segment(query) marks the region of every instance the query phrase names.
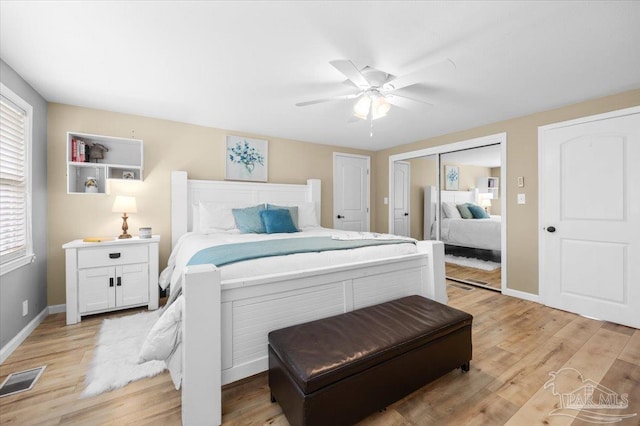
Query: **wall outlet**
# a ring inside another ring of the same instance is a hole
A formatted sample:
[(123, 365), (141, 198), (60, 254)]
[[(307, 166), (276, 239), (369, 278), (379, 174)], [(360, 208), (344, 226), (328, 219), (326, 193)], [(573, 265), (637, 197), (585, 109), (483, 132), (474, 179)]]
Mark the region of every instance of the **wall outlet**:
[(526, 198), (524, 193), (521, 193), (517, 194), (517, 203), (520, 204), (525, 204), (526, 202)]
[(22, 315), (23, 317), (27, 315), (28, 313), (28, 300), (24, 300), (22, 304)]

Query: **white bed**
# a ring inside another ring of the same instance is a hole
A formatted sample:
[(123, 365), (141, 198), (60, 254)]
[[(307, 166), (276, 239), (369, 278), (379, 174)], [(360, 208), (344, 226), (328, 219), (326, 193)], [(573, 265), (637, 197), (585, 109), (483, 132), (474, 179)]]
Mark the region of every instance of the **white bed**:
[[(437, 199), (435, 187), (427, 185), (424, 189), (424, 198), (425, 202), (424, 209), (424, 231), (425, 237), (442, 240), (445, 244), (450, 245), (496, 251), (501, 251), (501, 216), (492, 216), (487, 219), (467, 219), (447, 217), (444, 211), (437, 212)], [(466, 203), (478, 203), (477, 189), (472, 191), (441, 191), (441, 204), (449, 203), (452, 205)], [(437, 232), (438, 218), (441, 222), (439, 238)]]
[[(185, 266), (181, 275), (184, 300), (182, 320), (182, 421), (186, 425), (221, 424), (221, 386), (268, 369), (266, 339), (269, 331), (291, 325), (337, 314), (411, 294), (420, 294), (443, 303), (447, 302), (444, 268), (444, 245), (436, 241), (420, 241), (415, 246), (414, 253), (385, 255), (381, 258), (364, 260), (352, 257), (335, 266), (336, 257), (324, 264), (305, 269), (284, 272), (270, 271), (259, 276), (231, 275), (222, 279), (221, 270), (212, 265)], [(182, 235), (192, 231), (192, 206), (198, 202), (271, 203), (281, 205), (296, 205), (307, 202), (315, 203), (318, 220), (320, 216), (320, 180), (309, 180), (307, 185), (289, 185), (187, 180), (187, 172), (172, 172), (172, 243), (176, 245)], [(316, 229), (321, 233), (336, 231)]]

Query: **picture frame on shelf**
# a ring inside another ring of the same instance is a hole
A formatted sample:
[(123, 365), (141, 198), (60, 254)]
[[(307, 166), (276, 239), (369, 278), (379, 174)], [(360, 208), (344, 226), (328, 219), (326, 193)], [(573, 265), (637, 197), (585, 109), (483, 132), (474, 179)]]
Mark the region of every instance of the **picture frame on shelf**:
[(265, 140), (229, 135), (226, 138), (226, 144), (225, 179), (228, 180), (267, 182), (268, 178), (268, 141)]

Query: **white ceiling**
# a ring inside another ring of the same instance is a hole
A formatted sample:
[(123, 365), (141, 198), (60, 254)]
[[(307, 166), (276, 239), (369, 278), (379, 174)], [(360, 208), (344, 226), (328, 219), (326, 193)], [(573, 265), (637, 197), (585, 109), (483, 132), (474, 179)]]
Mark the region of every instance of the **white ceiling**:
[[(0, 1), (0, 57), (49, 101), (141, 115), (269, 136), (373, 150), (385, 148), (640, 87), (640, 1), (500, 2), (216, 2), (120, 1), (82, 2), (28, 2)], [(423, 85), (412, 89), (423, 98), (431, 100), (436, 106), (403, 110), (394, 106), (387, 117), (374, 121), (374, 136), (369, 138), (369, 122), (348, 123), (352, 100), (299, 107), (294, 103), (353, 92), (341, 83), (345, 78), (327, 62), (337, 59), (350, 59), (360, 68), (368, 65), (398, 76), (411, 73), (445, 57), (456, 63), (456, 71), (432, 75)]]

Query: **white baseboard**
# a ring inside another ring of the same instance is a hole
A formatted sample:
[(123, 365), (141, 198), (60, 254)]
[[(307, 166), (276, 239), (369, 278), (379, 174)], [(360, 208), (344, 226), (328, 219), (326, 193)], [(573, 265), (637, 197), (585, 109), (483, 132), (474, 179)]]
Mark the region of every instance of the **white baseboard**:
[(48, 308), (49, 311), (47, 312), (50, 314), (54, 314), (66, 312), (66, 305), (64, 304), (61, 304), (57, 305), (50, 305)]
[(53, 305), (46, 307), (33, 319), (13, 338), (3, 347), (0, 350), (0, 365), (4, 362), (35, 329), (48, 315), (53, 314), (66, 312), (66, 304), (61, 304), (59, 305)]
[(14, 337), (3, 347), (0, 350), (0, 365), (8, 358), (31, 333), (49, 314), (49, 309), (50, 308), (46, 307), (35, 317)]
[(526, 300), (538, 303), (542, 303), (539, 295), (537, 295), (517, 290), (507, 288), (502, 290), (502, 294), (505, 295)]

